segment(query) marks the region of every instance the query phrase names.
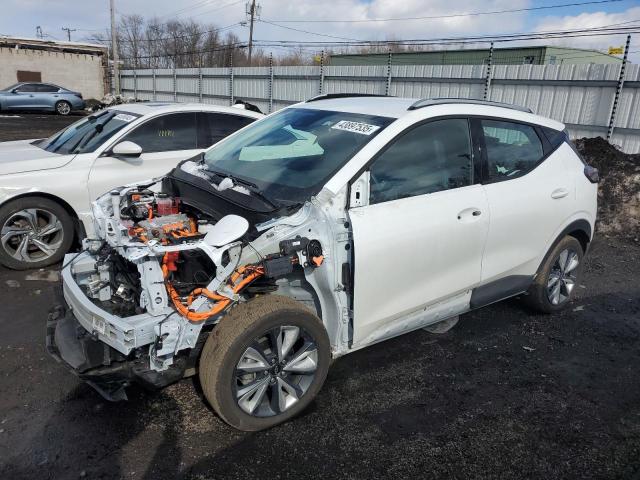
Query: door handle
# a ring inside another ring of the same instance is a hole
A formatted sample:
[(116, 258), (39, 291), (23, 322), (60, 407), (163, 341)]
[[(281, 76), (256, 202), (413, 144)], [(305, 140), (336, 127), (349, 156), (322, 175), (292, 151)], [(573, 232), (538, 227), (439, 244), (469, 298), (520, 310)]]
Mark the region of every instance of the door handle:
[(478, 217), (482, 214), (481, 210), (480, 210), (476, 208), (468, 208), (458, 213), (457, 218), (459, 220), (463, 220), (465, 219), (470, 220), (470, 217)]
[(558, 188), (551, 193), (551, 197), (554, 199), (559, 199), (565, 197), (569, 194), (569, 190), (562, 188)]

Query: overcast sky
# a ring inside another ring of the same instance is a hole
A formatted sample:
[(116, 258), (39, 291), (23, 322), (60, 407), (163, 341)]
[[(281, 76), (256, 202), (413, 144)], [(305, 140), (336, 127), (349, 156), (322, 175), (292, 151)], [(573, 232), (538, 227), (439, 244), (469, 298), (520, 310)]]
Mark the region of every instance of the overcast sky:
[[(593, 5), (584, 5), (524, 12), (442, 19), (349, 23), (284, 23), (288, 27), (315, 33), (304, 33), (261, 22), (256, 24), (254, 38), (258, 40), (332, 41), (332, 36), (354, 39), (399, 39), (508, 33), (595, 27), (637, 20), (640, 28), (640, 0), (623, 0)], [(305, 0), (258, 0), (261, 7), (261, 19), (269, 22), (321, 20), (361, 20), (431, 16), (535, 7), (583, 2), (584, 0)], [(72, 40), (81, 41), (92, 33), (104, 31), (109, 26), (109, 0), (2, 0), (0, 20), (0, 35), (34, 37), (38, 24), (51, 39), (67, 39), (62, 27), (78, 29), (72, 35)], [(162, 21), (193, 18), (199, 21), (225, 27), (245, 20), (245, 1), (222, 0), (115, 0), (118, 14), (139, 14), (147, 17), (156, 16)], [(610, 46), (624, 44), (625, 36), (554, 40), (553, 43), (577, 47), (605, 50)], [(632, 42), (632, 60), (640, 62), (640, 32)], [(238, 26), (231, 29), (242, 39), (248, 38), (248, 27)]]

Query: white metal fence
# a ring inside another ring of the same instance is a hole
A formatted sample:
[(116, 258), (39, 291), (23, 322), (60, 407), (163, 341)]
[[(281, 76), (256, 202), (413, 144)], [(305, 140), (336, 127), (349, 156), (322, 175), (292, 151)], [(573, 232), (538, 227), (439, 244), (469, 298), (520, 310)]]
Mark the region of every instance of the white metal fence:
[(417, 98), (450, 97), (483, 99), (516, 104), (530, 108), (534, 113), (553, 118), (566, 124), (573, 138), (603, 136), (628, 153), (640, 153), (640, 65), (627, 64), (622, 76), (620, 64), (585, 64), (581, 65), (496, 65), (490, 68), (485, 65), (298, 66), (125, 70), (121, 72), (121, 86), (123, 93), (142, 100), (210, 103), (228, 105), (240, 99), (254, 103), (267, 113), (323, 93), (370, 93)]

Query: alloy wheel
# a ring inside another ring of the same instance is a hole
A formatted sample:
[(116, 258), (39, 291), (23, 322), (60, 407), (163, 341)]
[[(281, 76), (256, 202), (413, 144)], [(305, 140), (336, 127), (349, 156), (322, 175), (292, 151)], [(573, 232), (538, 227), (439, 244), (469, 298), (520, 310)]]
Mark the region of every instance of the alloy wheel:
[(64, 234), (61, 221), (54, 214), (47, 210), (39, 208), (30, 208), (15, 212), (6, 220), (0, 232), (0, 244), (7, 254), (20, 262), (38, 262), (48, 258), (55, 254), (63, 244)]
[(62, 115), (67, 115), (70, 113), (71, 109), (70, 105), (65, 102), (61, 102), (57, 104), (57, 112)]
[(260, 337), (255, 339), (240, 357), (234, 372), (235, 396), (238, 406), (247, 414), (259, 417), (269, 417), (283, 413), (297, 403), (313, 383), (318, 366), (318, 349), (315, 341), (303, 328), (292, 326), (279, 326), (270, 330)]
[(575, 286), (577, 279), (577, 268), (579, 265), (579, 257), (577, 252), (572, 249), (564, 249), (558, 256), (551, 269), (547, 282), (547, 298), (552, 305), (560, 305), (568, 300)]

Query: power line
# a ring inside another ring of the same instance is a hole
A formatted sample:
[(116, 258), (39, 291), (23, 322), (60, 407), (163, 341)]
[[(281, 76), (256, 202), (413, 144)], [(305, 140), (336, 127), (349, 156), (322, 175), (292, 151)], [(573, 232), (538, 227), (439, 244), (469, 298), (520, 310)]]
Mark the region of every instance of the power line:
[(281, 28), (293, 31), (325, 37), (353, 41), (360, 41), (357, 39), (332, 35), (315, 32), (289, 27), (265, 20), (259, 20), (264, 23), (265, 23)]
[(520, 40), (530, 40), (569, 37), (615, 35), (627, 33), (636, 33), (640, 31), (640, 26), (625, 27), (619, 28), (608, 28), (608, 26), (603, 27), (558, 31), (533, 32), (497, 35), (489, 35), (462, 37), (451, 37), (395, 40), (384, 41), (376, 40), (361, 40), (349, 42), (289, 41), (291, 40), (255, 40), (263, 45), (284, 45), (288, 44), (303, 45), (328, 46), (359, 46), (382, 45), (387, 44), (392, 45), (409, 44), (450, 44), (493, 41), (498, 42), (504, 42)]
[[(591, 32), (615, 30), (619, 30), (620, 35), (630, 29), (638, 28), (638, 26), (629, 27), (617, 29), (612, 28), (627, 24), (640, 22), (640, 18), (628, 21), (604, 25), (582, 29), (572, 29), (560, 31), (556, 30), (543, 30), (528, 32), (513, 33), (509, 34), (460, 37), (446, 37), (430, 39), (408, 40), (355, 40), (356, 42), (376, 45), (385, 44), (393, 44), (411, 42), (413, 41), (441, 43), (452, 42), (461, 39), (468, 43), (468, 39), (479, 39), (482, 41), (489, 41), (500, 38), (518, 37), (528, 35), (538, 35), (543, 36), (546, 34), (560, 34), (582, 32)], [(332, 43), (330, 42), (303, 41), (299, 42), (283, 40), (280, 42), (288, 42), (300, 44), (302, 43), (309, 44), (326, 45)], [(345, 44), (350, 42), (332, 42), (335, 43), (341, 43)], [(272, 40), (261, 40), (264, 42), (268, 42)], [(613, 35), (618, 33), (610, 33)]]
[(475, 16), (481, 16), (510, 13), (533, 11), (579, 6), (613, 3), (621, 2), (626, 0), (592, 0), (592, 1), (568, 3), (556, 5), (543, 6), (513, 9), (498, 10), (485, 12), (483, 11), (441, 15), (411, 17), (389, 18), (361, 19), (348, 20), (342, 19), (335, 19), (331, 20), (327, 19), (295, 20), (275, 20), (279, 23), (363, 23), (376, 22), (399, 21), (430, 20)]
[[(243, 2), (245, 0), (238, 0), (214, 9), (198, 12), (198, 16), (218, 11), (228, 7), (236, 5)], [(180, 19), (175, 19), (164, 22), (159, 22), (155, 24), (155, 25), (160, 26), (162, 25), (167, 26), (174, 24), (181, 21)], [(137, 15), (135, 14), (129, 14), (121, 12), (117, 10), (115, 11), (122, 16), (126, 16)], [(179, 12), (177, 15), (173, 14), (169, 15), (163, 15), (157, 18), (161, 18), (169, 16), (175, 16), (183, 14)], [(155, 19), (151, 18), (150, 20), (151, 22)], [(98, 31), (96, 30), (86, 30), (89, 31)], [(150, 25), (154, 25), (153, 23)]]
[[(236, 5), (245, 1), (246, 0), (238, 0), (216, 8), (202, 11), (197, 13), (198, 16), (211, 13)], [(192, 9), (182, 9), (185, 11), (175, 14), (170, 16), (178, 16), (183, 14)], [(195, 10), (206, 6), (208, 5), (202, 5), (191, 10)], [(163, 22), (164, 24), (171, 23), (171, 21), (167, 22)], [(167, 17), (165, 15), (159, 18)]]
[(157, 18), (163, 18), (180, 15), (181, 13), (182, 12), (190, 10), (194, 10), (200, 8), (205, 5), (211, 3), (212, 0), (201, 0), (187, 7), (184, 7), (166, 14), (162, 15), (161, 15)]

